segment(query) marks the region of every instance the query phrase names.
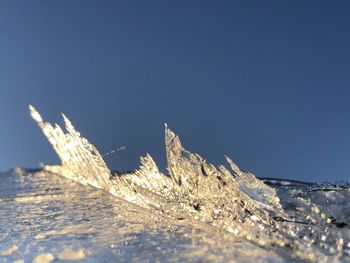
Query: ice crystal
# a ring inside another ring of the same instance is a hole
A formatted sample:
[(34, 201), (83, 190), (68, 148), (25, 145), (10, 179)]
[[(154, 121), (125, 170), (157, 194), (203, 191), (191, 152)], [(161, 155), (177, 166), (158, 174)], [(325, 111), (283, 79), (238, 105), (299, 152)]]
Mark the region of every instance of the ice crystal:
[(214, 227), (261, 248), (273, 251), (284, 258), (311, 261), (350, 260), (349, 217), (349, 191), (348, 187), (326, 190), (325, 186), (319, 185), (288, 182), (281, 182), (277, 180), (261, 180), (249, 172), (243, 172), (228, 156), (226, 158), (229, 169), (222, 165), (218, 167), (209, 163), (199, 155), (186, 150), (182, 145), (178, 136), (165, 126), (165, 142), (168, 174), (163, 174), (149, 154), (141, 158), (141, 166), (133, 172), (121, 174), (111, 172), (97, 149), (77, 132), (68, 118), (63, 115), (65, 130), (56, 124), (54, 126), (44, 120), (35, 108), (30, 106), (30, 114), (36, 120), (61, 160), (61, 166), (45, 166), (44, 170), (58, 174), (82, 184), (87, 184), (104, 190), (117, 197), (144, 208), (163, 214), (169, 218), (185, 220), (190, 226), (195, 221), (203, 223), (203, 227)]

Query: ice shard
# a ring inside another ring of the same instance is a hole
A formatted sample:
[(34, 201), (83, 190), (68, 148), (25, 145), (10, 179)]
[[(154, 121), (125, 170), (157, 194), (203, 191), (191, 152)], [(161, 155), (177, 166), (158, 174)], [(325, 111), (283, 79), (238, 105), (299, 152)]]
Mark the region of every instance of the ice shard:
[(63, 113), (62, 115), (64, 120), (66, 132), (65, 130), (64, 132), (58, 124), (52, 125), (49, 123), (44, 121), (39, 112), (31, 105), (29, 107), (30, 113), (33, 118), (38, 124), (59, 157), (62, 164), (61, 166), (47, 166), (46, 169), (51, 169), (56, 172), (60, 172), (64, 176), (83, 184), (89, 184), (95, 187), (100, 188), (109, 189), (111, 173), (97, 149), (84, 138), (80, 136), (80, 133), (76, 131), (74, 127), (67, 117)]
[[(169, 173), (178, 189), (178, 198), (181, 198), (194, 208), (199, 211), (203, 210), (203, 214), (216, 217), (220, 216), (242, 222), (249, 219), (260, 220), (266, 222), (270, 221), (269, 213), (270, 211), (283, 213), (279, 200), (274, 190), (250, 174), (244, 174), (228, 157), (227, 160), (235, 172), (235, 177), (223, 166), (221, 166), (221, 171), (197, 154), (187, 151), (181, 144), (179, 137), (166, 127), (165, 136), (168, 165)], [(264, 208), (271, 208), (268, 211)], [(216, 212), (216, 215), (212, 214)]]

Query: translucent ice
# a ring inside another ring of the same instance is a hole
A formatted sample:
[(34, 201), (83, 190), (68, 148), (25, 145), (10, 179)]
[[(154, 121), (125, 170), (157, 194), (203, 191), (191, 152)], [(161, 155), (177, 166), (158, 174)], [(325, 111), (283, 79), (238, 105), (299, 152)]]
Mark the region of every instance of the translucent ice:
[(282, 258), (290, 260), (323, 261), (335, 261), (350, 260), (349, 235), (350, 208), (348, 187), (339, 187), (326, 190), (326, 186), (293, 182), (284, 182), (276, 180), (260, 180), (251, 173), (242, 171), (230, 158), (226, 157), (230, 170), (222, 165), (218, 167), (209, 163), (199, 155), (188, 151), (182, 145), (179, 138), (169, 128), (165, 127), (165, 140), (168, 174), (162, 174), (149, 154), (141, 158), (141, 166), (133, 172), (127, 173), (121, 175), (110, 171), (97, 149), (77, 132), (67, 117), (63, 115), (65, 128), (45, 122), (36, 109), (30, 105), (30, 113), (37, 122), (60, 158), (62, 163), (58, 166), (45, 166), (44, 171), (61, 175), (82, 184), (100, 188), (119, 198), (149, 211), (153, 211), (173, 220), (179, 220), (188, 226), (199, 226), (204, 229), (217, 229), (267, 251), (273, 251)]

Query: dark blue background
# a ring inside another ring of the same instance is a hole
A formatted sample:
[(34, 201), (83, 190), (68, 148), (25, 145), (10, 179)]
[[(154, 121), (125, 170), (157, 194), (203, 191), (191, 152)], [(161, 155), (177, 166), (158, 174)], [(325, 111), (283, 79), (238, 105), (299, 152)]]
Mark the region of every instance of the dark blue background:
[(0, 171), (16, 166), (37, 167), (39, 162), (57, 163), (58, 159), (36, 125), (28, 115), (28, 103), (34, 104), (48, 121), (60, 122), (59, 112), (64, 111), (79, 130), (103, 153), (126, 144), (128, 149), (105, 158), (111, 167), (124, 170), (137, 167), (139, 155), (149, 152), (158, 162), (161, 167), (165, 168), (164, 133), (164, 121), (177, 132), (188, 149), (199, 153), (215, 164), (223, 163), (223, 155), (228, 154), (244, 169), (252, 170), (256, 175), (317, 181), (349, 180), (350, 135), (350, 6), (349, 1), (103, 1), (0, 1)]

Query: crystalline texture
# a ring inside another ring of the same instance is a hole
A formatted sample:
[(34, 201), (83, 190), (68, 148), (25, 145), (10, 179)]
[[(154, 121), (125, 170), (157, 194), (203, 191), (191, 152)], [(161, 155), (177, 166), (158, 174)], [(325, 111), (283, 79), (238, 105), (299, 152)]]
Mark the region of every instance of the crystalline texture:
[[(306, 191), (297, 193), (280, 186), (279, 190), (281, 199), (277, 196), (276, 190), (255, 177), (252, 173), (242, 171), (229, 157), (225, 157), (231, 170), (222, 165), (217, 168), (197, 154), (190, 152), (183, 147), (178, 136), (165, 126), (165, 142), (169, 175), (162, 174), (149, 154), (140, 158), (141, 166), (133, 172), (127, 173), (121, 175), (110, 171), (97, 149), (77, 132), (67, 117), (63, 115), (65, 130), (61, 129), (57, 124), (53, 125), (44, 121), (34, 107), (30, 106), (30, 114), (36, 120), (61, 160), (62, 166), (44, 166), (45, 170), (56, 173), (83, 184), (101, 188), (117, 197), (145, 208), (150, 209), (176, 219), (187, 219), (189, 223), (195, 220), (222, 229), (263, 248), (270, 249), (283, 256), (288, 255), (302, 260), (319, 261), (335, 260), (349, 256), (349, 215), (344, 216), (336, 207), (320, 209), (320, 200), (324, 200), (324, 196), (316, 198), (318, 191)], [(346, 207), (350, 208), (349, 201), (344, 200)]]

